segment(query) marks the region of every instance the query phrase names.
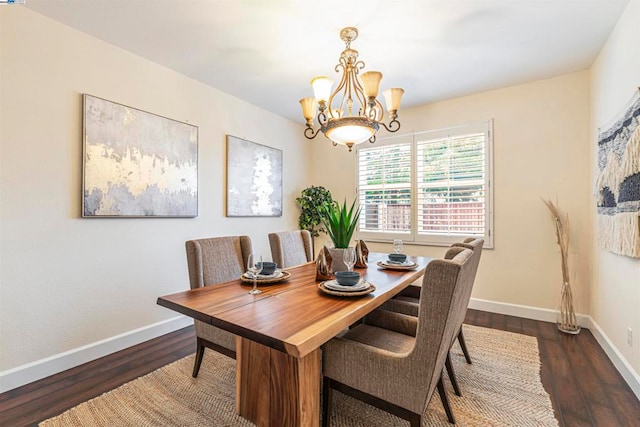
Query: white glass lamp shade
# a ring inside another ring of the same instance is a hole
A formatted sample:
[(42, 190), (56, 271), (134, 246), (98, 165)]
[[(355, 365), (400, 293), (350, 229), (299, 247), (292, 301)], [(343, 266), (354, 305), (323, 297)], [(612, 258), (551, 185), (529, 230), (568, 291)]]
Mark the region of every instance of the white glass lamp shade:
[(374, 133), (372, 129), (354, 125), (349, 125), (341, 127), (335, 128), (328, 131), (326, 136), (331, 140), (341, 145), (346, 145), (349, 143), (354, 144), (358, 144), (366, 141), (372, 137)]
[(360, 118), (342, 118), (344, 119), (331, 120), (328, 125), (328, 128), (325, 132), (326, 137), (338, 144), (349, 146), (359, 144), (368, 140), (375, 134), (376, 130), (372, 123)]
[(331, 88), (333, 84), (332, 80), (326, 77), (317, 77), (311, 80), (311, 84), (313, 88), (314, 92), (315, 100), (319, 103), (323, 101), (328, 101), (331, 93)]
[(316, 107), (316, 103), (314, 98), (310, 97), (300, 99), (300, 102), (302, 109), (303, 115), (306, 121), (312, 123), (315, 115)]
[(384, 91), (383, 93), (385, 100), (388, 112), (400, 110), (399, 109), (401, 101), (404, 91), (402, 88), (391, 88)]
[(364, 93), (367, 98), (371, 97), (376, 98), (378, 94), (380, 82), (383, 76), (382, 73), (375, 71), (371, 71), (363, 73), (360, 77), (363, 87)]

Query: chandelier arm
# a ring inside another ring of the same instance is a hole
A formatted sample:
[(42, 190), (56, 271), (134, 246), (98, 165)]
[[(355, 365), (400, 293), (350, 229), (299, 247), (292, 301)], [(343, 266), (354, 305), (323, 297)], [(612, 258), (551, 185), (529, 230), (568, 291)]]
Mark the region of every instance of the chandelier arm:
[[(357, 61), (356, 63), (352, 63), (348, 69), (347, 83), (345, 91), (345, 98), (347, 99), (348, 107), (348, 116), (355, 116), (354, 109), (354, 98), (353, 94), (355, 94), (356, 101), (362, 105), (359, 89), (359, 84), (357, 76), (358, 72)], [(358, 109), (358, 115), (361, 115), (360, 111)]]
[[(346, 64), (344, 58), (340, 58), (339, 63), (335, 68), (336, 72), (339, 72), (340, 68), (342, 68), (343, 72), (341, 79), (335, 90), (331, 94), (329, 98), (328, 103), (329, 117), (333, 118), (334, 109), (332, 104), (335, 97), (346, 85), (347, 75), (348, 74)], [(343, 102), (344, 104), (344, 97), (340, 103), (340, 110), (344, 110)]]
[(376, 121), (377, 115), (376, 109), (367, 107), (365, 109), (365, 113), (361, 115), (363, 116), (369, 119), (369, 120)]
[(308, 139), (314, 139), (318, 134), (321, 129), (322, 128), (319, 128), (315, 130), (311, 127), (307, 127), (304, 132), (304, 136)]
[[(389, 126), (382, 122), (378, 123), (381, 125), (389, 132), (394, 133), (392, 132), (397, 132), (400, 128), (400, 123), (398, 120), (394, 119), (389, 124)], [(397, 124), (397, 128), (396, 126)]]
[(376, 120), (377, 121), (381, 123), (384, 117), (384, 109), (382, 105), (378, 99), (376, 98), (375, 100), (376, 108), (379, 114), (379, 115)]
[(378, 99), (374, 99), (373, 104), (373, 108), (367, 104), (366, 113), (364, 116), (373, 121), (379, 122), (383, 119), (384, 115), (384, 110), (381, 104)]
[[(353, 98), (352, 94), (354, 85), (354, 82), (356, 79), (354, 72), (351, 70), (348, 74), (345, 89), (344, 99), (347, 99), (348, 116), (354, 116), (353, 109)], [(358, 94), (356, 93), (356, 99)]]
[(368, 141), (372, 144), (376, 142), (376, 134), (374, 134)]
[(317, 118), (318, 121), (321, 126), (325, 125), (327, 122), (327, 117), (325, 113), (325, 112), (322, 111), (318, 113)]
[(354, 90), (359, 103), (361, 104), (362, 112), (358, 114), (365, 117), (372, 118), (368, 112), (369, 109), (367, 103), (367, 99), (364, 92), (364, 88), (362, 86), (360, 81), (357, 77), (359, 71), (363, 69), (365, 65), (363, 61), (358, 61), (353, 65), (354, 71), (353, 75), (354, 85)]

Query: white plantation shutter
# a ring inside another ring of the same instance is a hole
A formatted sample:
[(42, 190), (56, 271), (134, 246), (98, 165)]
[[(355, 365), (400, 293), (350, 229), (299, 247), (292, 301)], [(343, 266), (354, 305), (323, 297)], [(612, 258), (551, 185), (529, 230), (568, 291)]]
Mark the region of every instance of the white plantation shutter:
[(467, 237), (482, 237), (485, 241), (485, 247), (493, 247), (492, 225), (493, 221), (491, 186), (492, 166), (491, 162), (492, 142), (491, 134), (492, 120), (435, 131), (423, 132), (378, 140), (374, 146), (360, 146), (357, 152), (357, 173), (358, 195), (361, 211), (358, 233), (359, 238), (383, 241), (400, 238), (409, 243), (443, 245), (461, 241)]
[(485, 133), (472, 133), (464, 135), (450, 135), (434, 139), (421, 139), (416, 141), (417, 159), (416, 163), (417, 177), (417, 235), (449, 236), (456, 237), (482, 237), (485, 233), (485, 221), (487, 210), (485, 182), (486, 182), (486, 164)]
[(360, 232), (381, 235), (392, 233), (407, 235), (411, 234), (411, 211), (412, 207), (411, 186), (411, 176), (412, 144), (409, 142), (383, 146), (376, 146), (358, 150), (358, 198), (361, 209), (359, 228)]

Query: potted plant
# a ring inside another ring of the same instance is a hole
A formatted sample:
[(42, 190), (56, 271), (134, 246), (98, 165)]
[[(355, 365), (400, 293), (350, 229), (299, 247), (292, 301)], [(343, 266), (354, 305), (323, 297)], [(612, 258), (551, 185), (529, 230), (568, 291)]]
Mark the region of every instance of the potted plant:
[(360, 214), (360, 207), (356, 207), (356, 201), (353, 202), (350, 208), (347, 208), (346, 199), (341, 206), (335, 202), (329, 205), (322, 213), (321, 219), (327, 233), (331, 239), (334, 245), (330, 250), (332, 257), (332, 267), (333, 271), (343, 271), (347, 269), (343, 261), (343, 250), (348, 247), (357, 226)]
[(303, 230), (308, 230), (314, 238), (319, 236), (320, 232), (327, 232), (320, 226), (322, 223), (322, 216), (324, 211), (335, 203), (329, 190), (321, 186), (311, 186), (302, 190), (300, 197), (296, 198), (296, 201), (301, 208), (301, 212), (299, 218), (299, 228)]

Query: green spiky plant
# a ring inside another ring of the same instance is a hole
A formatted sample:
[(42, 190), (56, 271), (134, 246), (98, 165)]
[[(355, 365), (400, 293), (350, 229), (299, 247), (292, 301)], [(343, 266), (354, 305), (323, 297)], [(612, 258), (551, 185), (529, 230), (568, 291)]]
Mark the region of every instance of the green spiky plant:
[(322, 217), (322, 221), (327, 233), (330, 237), (334, 244), (335, 248), (347, 248), (351, 240), (353, 234), (357, 226), (360, 214), (360, 207), (356, 208), (356, 201), (354, 201), (348, 210), (345, 200), (341, 206), (335, 202), (326, 208)]

